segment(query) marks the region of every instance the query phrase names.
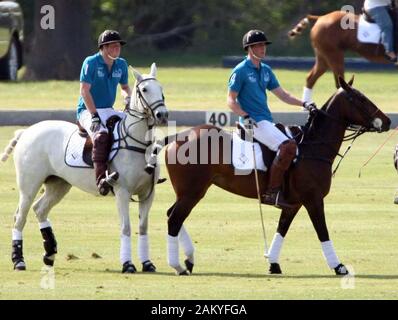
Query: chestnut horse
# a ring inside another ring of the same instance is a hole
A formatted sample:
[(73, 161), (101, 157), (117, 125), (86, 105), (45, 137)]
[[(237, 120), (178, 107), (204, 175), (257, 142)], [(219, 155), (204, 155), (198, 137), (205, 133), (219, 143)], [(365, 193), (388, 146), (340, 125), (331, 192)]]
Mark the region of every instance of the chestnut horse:
[[(312, 90), (316, 82), (327, 70), (331, 70), (334, 74), (336, 86), (338, 88), (338, 77), (344, 78), (344, 52), (349, 50), (357, 53), (370, 61), (380, 63), (391, 63), (385, 57), (385, 50), (383, 44), (369, 44), (359, 42), (357, 38), (358, 21), (360, 16), (342, 11), (335, 11), (322, 16), (307, 15), (307, 17), (301, 20), (288, 34), (291, 39), (295, 38), (305, 28), (312, 22), (316, 22), (311, 30), (310, 35), (312, 45), (315, 55), (315, 64), (307, 76), (303, 96), (303, 101), (312, 101)], [(355, 21), (354, 28), (341, 28), (342, 21)]]
[[(339, 261), (331, 243), (325, 219), (324, 198), (330, 190), (332, 173), (332, 164), (344, 139), (346, 128), (351, 125), (357, 126), (357, 135), (371, 130), (381, 132), (389, 130), (391, 120), (362, 94), (351, 86), (352, 80), (347, 84), (343, 79), (339, 78), (341, 86), (322, 108), (312, 115), (307, 123), (304, 137), (299, 146), (299, 155), (296, 163), (292, 165), (286, 176), (283, 188), (288, 201), (293, 204), (292, 208), (282, 210), (276, 234), (269, 250), (270, 273), (281, 273), (279, 258), (283, 240), (287, 233), (290, 225), (302, 205), (306, 208), (321, 243), (328, 266), (340, 275), (349, 273), (344, 265)], [(257, 193), (254, 172), (247, 175), (237, 175), (231, 163), (209, 161), (215, 154), (220, 159), (228, 152), (224, 142), (231, 140), (231, 135), (217, 127), (209, 125), (200, 125), (164, 139), (160, 144), (168, 146), (166, 150), (166, 164), (176, 196), (176, 201), (168, 210), (168, 264), (181, 275), (185, 275), (192, 271), (194, 263), (194, 248), (191, 239), (183, 225), (184, 221), (198, 202), (204, 197), (209, 187), (213, 184), (232, 193), (250, 198), (257, 198)], [(268, 172), (259, 171), (260, 191), (264, 195), (269, 178)], [(185, 265), (188, 271), (179, 264), (179, 242), (182, 246), (186, 256)], [(219, 137), (223, 142), (211, 140), (209, 144), (209, 134), (210, 130), (217, 130)]]

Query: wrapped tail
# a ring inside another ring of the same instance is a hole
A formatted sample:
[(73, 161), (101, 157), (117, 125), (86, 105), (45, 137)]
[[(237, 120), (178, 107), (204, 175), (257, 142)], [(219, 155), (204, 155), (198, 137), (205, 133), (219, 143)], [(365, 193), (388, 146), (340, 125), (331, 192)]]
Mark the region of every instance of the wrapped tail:
[(14, 137), (9, 143), (1, 156), (1, 161), (4, 162), (8, 159), (10, 155), (13, 151), (17, 143), (25, 129), (21, 129), (16, 131), (15, 130)]
[(315, 22), (318, 20), (319, 16), (308, 15), (298, 23), (293, 29), (288, 32), (288, 35), (290, 39), (294, 39), (296, 36), (301, 34), (304, 29), (306, 29), (310, 22)]

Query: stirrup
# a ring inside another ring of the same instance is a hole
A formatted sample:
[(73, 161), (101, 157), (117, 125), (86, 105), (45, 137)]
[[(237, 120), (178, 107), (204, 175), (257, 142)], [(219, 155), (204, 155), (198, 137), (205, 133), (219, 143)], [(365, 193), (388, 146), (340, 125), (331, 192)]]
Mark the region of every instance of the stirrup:
[(270, 190), (266, 191), (264, 195), (262, 197), (265, 204), (272, 205), (280, 209), (288, 208), (288, 209), (296, 207), (295, 206), (295, 205), (287, 203), (283, 197), (282, 192), (278, 189), (274, 190)]
[(108, 173), (108, 169), (105, 173), (105, 178), (101, 179), (98, 185), (98, 189), (100, 194), (104, 196), (106, 196), (109, 192), (111, 189), (111, 188), (115, 186), (119, 176), (118, 172), (114, 172), (110, 174)]

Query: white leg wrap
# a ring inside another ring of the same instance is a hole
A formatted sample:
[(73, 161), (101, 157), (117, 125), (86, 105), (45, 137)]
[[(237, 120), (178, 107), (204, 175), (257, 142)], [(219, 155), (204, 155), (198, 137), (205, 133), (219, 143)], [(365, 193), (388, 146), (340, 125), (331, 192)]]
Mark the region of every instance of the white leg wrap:
[(278, 233), (276, 233), (273, 238), (269, 252), (269, 256), (268, 257), (269, 263), (279, 263), (279, 258), (281, 249), (283, 244), (284, 238)]
[(305, 102), (313, 102), (312, 99), (313, 89), (310, 89), (306, 87), (303, 88), (303, 93), (302, 100)]
[(178, 274), (184, 271), (179, 262), (179, 250), (178, 237), (173, 237), (169, 235), (168, 236), (168, 264), (177, 271)]
[(17, 230), (18, 229), (12, 229), (12, 240), (22, 240), (22, 232)]
[(179, 233), (178, 236), (179, 241), (183, 248), (185, 254), (189, 261), (193, 264), (194, 264), (194, 247), (191, 239), (190, 236), (183, 225), (182, 225)]
[(328, 240), (330, 241), (321, 242), (321, 244), (324, 256), (327, 261), (328, 266), (332, 269), (333, 269), (339, 265), (341, 263), (340, 262), (336, 254), (333, 246), (332, 241)]
[(47, 218), (47, 220), (43, 222), (39, 222), (39, 226), (40, 230), (48, 227), (51, 227), (51, 224), (49, 220)]
[(132, 261), (131, 254), (131, 237), (129, 236), (121, 235), (121, 239), (120, 258), (121, 264), (123, 264), (128, 261)]
[(139, 235), (138, 240), (138, 256), (141, 262), (142, 263), (146, 261), (150, 260), (149, 255), (149, 242), (148, 235)]

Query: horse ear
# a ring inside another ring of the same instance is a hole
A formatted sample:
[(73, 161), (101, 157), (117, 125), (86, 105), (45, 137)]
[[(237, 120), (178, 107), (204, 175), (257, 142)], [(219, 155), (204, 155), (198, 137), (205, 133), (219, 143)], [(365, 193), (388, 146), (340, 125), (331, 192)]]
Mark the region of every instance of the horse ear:
[(142, 75), (136, 70), (131, 66), (129, 66), (129, 68), (138, 82), (142, 81), (143, 79)]
[(150, 75), (155, 78), (156, 78), (157, 71), (157, 67), (155, 61), (153, 64), (152, 62), (151, 68)]
[(339, 86), (345, 90), (346, 91), (350, 91), (351, 88), (345, 81), (341, 76), (338, 76), (338, 80)]
[(351, 79), (349, 80), (348, 85), (352, 86), (354, 81), (355, 75), (352, 75)]

